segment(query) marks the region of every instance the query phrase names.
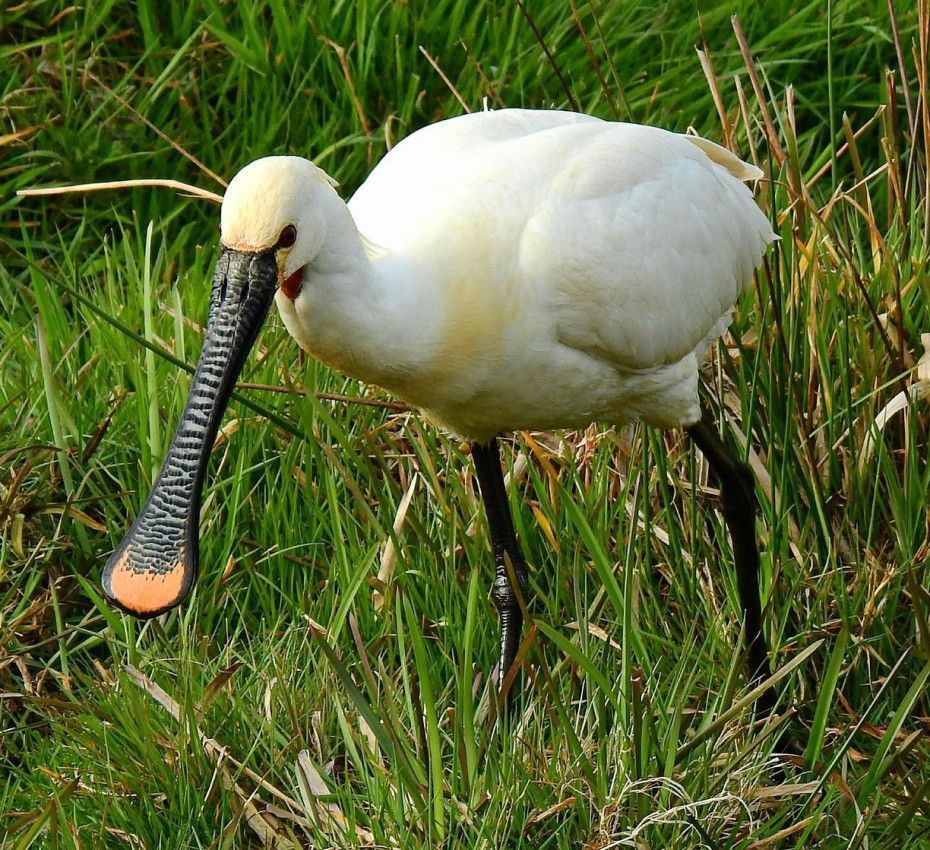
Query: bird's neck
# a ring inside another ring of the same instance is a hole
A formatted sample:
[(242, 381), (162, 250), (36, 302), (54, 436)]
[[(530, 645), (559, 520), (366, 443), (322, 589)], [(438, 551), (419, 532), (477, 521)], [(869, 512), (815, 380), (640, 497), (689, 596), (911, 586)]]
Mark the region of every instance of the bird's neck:
[(382, 386), (402, 396), (411, 380), (418, 380), (426, 358), (425, 348), (435, 321), (436, 305), (431, 303), (414, 268), (400, 257), (367, 248), (345, 203), (340, 200), (327, 213), (327, 230), (323, 248), (304, 274), (302, 292), (295, 302), (278, 302), (287, 329), (305, 350), (326, 364), (357, 379)]

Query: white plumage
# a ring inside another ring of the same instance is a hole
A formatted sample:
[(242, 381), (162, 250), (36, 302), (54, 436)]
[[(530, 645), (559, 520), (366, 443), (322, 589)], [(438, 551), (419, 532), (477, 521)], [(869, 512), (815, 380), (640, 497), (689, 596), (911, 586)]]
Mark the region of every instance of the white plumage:
[[(387, 155), (347, 205), (321, 170), (301, 157), (272, 157), (255, 161), (234, 177), (222, 202), (221, 239), (207, 329), (189, 397), (161, 472), (143, 508), (103, 571), (102, 585), (109, 600), (139, 617), (155, 616), (180, 603), (194, 582), (199, 556), (197, 531), (202, 482), (223, 409), (273, 297), (290, 334), (312, 355), (356, 378), (384, 386), (473, 442), (472, 455), (487, 516), (496, 569), (491, 595), (501, 620), (500, 672), (510, 670), (517, 656), (528, 573), (510, 515), (495, 436), (508, 431), (583, 426), (596, 419), (619, 423), (639, 419), (662, 427), (685, 426), (716, 472), (734, 553), (752, 679), (765, 678), (769, 670), (760, 605), (752, 472), (729, 453), (698, 405), (698, 367), (708, 345), (725, 330), (732, 306), (775, 235), (743, 182), (760, 173), (710, 141), (636, 125), (612, 123), (566, 112), (503, 110), (451, 119), (416, 132)], [(775, 702), (767, 691), (760, 702), (771, 711)]]
[(775, 235), (743, 182), (761, 173), (710, 141), (649, 127), (609, 122), (570, 112), (508, 109), (467, 115), (431, 125), (411, 135), (386, 155), (346, 206), (318, 168), (297, 157), (269, 157), (250, 164), (230, 183), (222, 209), (222, 239), (226, 246), (256, 251), (273, 245), (284, 225), (295, 224), (298, 238), (292, 248), (280, 249), (282, 279), (299, 273), (299, 292), (293, 300), (279, 290), (276, 301), (288, 331), (311, 354), (357, 378), (383, 386), (465, 437), (481, 441), (506, 431), (583, 426), (594, 419), (620, 423), (636, 419), (667, 428), (698, 421), (698, 367), (708, 345), (726, 329), (732, 307)]

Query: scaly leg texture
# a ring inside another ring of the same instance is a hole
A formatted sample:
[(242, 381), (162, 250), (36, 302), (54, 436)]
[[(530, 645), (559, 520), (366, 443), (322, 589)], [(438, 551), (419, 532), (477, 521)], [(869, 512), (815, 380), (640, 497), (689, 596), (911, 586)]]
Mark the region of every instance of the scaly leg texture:
[[(733, 456), (718, 436), (715, 428), (705, 413), (699, 422), (688, 428), (688, 432), (707, 459), (720, 484), (721, 509), (732, 541), (738, 589), (741, 604), (751, 681), (754, 684), (770, 675), (768, 652), (762, 626), (762, 614), (759, 584), (759, 554), (756, 542), (755, 528), (756, 502), (754, 477), (750, 467)], [(771, 688), (758, 699), (758, 707), (766, 713), (773, 713), (776, 701)]]
[[(503, 682), (514, 661), (520, 643), (523, 620), (519, 597), (526, 598), (527, 573), (524, 558), (515, 534), (508, 503), (497, 440), (493, 438), (489, 443), (472, 445), (472, 456), (486, 513), (496, 568), (491, 597), (499, 613), (500, 623), (500, 652), (499, 683)], [(508, 559), (519, 587), (514, 587), (509, 577), (507, 565)]]

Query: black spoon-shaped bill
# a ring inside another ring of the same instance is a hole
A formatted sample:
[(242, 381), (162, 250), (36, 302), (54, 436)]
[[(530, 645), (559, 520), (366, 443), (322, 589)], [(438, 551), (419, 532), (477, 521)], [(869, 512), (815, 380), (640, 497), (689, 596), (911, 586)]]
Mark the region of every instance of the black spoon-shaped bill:
[(142, 619), (156, 616), (182, 603), (197, 577), (199, 558), (199, 517), (203, 484), (209, 456), (229, 397), (271, 304), (279, 281), (275, 252), (249, 253), (225, 249), (217, 262), (208, 321), (204, 341), (185, 407), (158, 477), (140, 513), (109, 560), (102, 574), (102, 588), (107, 599), (124, 611)]

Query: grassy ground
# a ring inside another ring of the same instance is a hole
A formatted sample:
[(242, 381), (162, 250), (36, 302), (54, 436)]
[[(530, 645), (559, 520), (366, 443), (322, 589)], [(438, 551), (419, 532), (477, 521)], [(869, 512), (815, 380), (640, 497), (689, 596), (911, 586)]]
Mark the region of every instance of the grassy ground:
[[(743, 3), (735, 31), (729, 7), (651, 2), (538, 3), (396, 2), (85, 3), (24, 2), (1, 11), (0, 248), (0, 846), (17, 848), (313, 846), (609, 848), (930, 847), (928, 490), (926, 380), (920, 333), (928, 331), (928, 177), (927, 4), (895, 3), (897, 32), (885, 4), (855, 0)], [(179, 413), (199, 346), (216, 243), (217, 207), (160, 189), (17, 200), (16, 188), (148, 176), (180, 179), (221, 193), (221, 185), (171, 144), (172, 139), (225, 179), (254, 156), (284, 152), (311, 155), (351, 192), (392, 142), (425, 123), (462, 112), (464, 105), (567, 106), (723, 139), (768, 172), (757, 193), (782, 237), (706, 372), (728, 439), (745, 451), (764, 481), (760, 527), (769, 633), (789, 715), (783, 721), (805, 752), (782, 775), (768, 764), (778, 730), (752, 721), (737, 643), (737, 600), (729, 549), (704, 461), (679, 434), (632, 430), (517, 436), (506, 448), (516, 522), (530, 561), (535, 625), (527, 657), (527, 690), (514, 724), (492, 727), (496, 624), (486, 593), (492, 572), (467, 449), (410, 414), (379, 404), (386, 397), (303, 359), (275, 316), (242, 377), (252, 384), (231, 407), (212, 462), (202, 521), (203, 576), (190, 603), (145, 627), (101, 603), (98, 571), (144, 499)], [(705, 42), (708, 73), (692, 47)]]

